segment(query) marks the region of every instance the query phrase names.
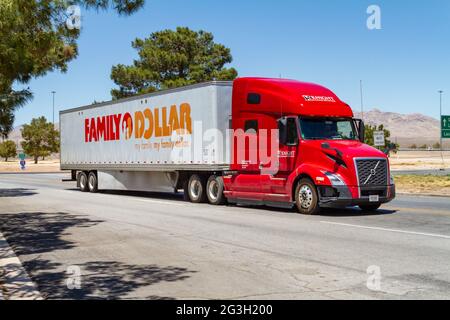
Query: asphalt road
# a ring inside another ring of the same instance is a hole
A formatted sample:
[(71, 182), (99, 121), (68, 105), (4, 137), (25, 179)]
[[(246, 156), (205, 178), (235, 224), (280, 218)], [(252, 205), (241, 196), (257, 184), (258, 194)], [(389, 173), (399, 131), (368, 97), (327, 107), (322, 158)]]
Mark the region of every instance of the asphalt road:
[(328, 210), (317, 216), (301, 216), (290, 210), (234, 206), (214, 207), (204, 204), (194, 204), (183, 202), (180, 195), (106, 192), (96, 194), (82, 193), (76, 190), (73, 182), (61, 182), (67, 175), (55, 174), (0, 174), (0, 229), (45, 298), (80, 299), (103, 298), (176, 299), (314, 299), (450, 299), (450, 198), (407, 196), (401, 196), (376, 214), (365, 213), (357, 209), (341, 210)]

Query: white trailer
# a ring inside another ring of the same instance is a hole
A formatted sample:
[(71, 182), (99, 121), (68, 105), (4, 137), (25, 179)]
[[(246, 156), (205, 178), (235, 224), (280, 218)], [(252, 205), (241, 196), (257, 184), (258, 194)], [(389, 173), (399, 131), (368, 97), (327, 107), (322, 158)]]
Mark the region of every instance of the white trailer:
[[(72, 170), (72, 175), (81, 190), (95, 192), (100, 189), (155, 191), (170, 191), (185, 189), (189, 185), (194, 189), (206, 184), (204, 180), (216, 172), (222, 172), (229, 169), (230, 162), (228, 130), (230, 126), (232, 99), (232, 82), (223, 82), (216, 81), (190, 86), (67, 110), (60, 112), (61, 155), (61, 170)], [(223, 188), (223, 183), (218, 173), (216, 188)], [(195, 194), (189, 195), (195, 203)]]

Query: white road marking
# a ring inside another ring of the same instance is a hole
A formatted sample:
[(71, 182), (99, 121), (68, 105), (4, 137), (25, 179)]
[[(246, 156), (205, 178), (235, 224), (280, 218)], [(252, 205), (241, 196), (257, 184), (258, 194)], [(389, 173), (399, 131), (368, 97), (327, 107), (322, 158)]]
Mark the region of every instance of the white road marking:
[(362, 229), (366, 229), (383, 231), (399, 233), (416, 235), (434, 237), (439, 238), (450, 239), (450, 236), (446, 235), (419, 232), (409, 231), (397, 229), (384, 228), (380, 227), (374, 227), (359, 225), (350, 224), (333, 222), (327, 221), (319, 221), (322, 223), (341, 226), (358, 228)]

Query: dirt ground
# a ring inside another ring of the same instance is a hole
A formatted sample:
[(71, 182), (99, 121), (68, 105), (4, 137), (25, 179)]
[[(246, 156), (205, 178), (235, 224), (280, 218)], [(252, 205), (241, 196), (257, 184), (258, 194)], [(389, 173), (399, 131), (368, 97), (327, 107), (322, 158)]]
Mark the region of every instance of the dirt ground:
[(21, 170), (18, 159), (14, 159), (12, 160), (8, 160), (8, 162), (0, 161), (0, 173), (3, 172), (60, 172), (60, 163), (58, 159), (39, 161), (38, 164), (34, 164), (34, 161), (31, 159), (26, 159), (26, 165), (25, 170)]
[(442, 153), (442, 156), (440, 151), (400, 151), (396, 154), (391, 154), (390, 159), (391, 169), (396, 170), (412, 170), (433, 169), (450, 168), (450, 151), (446, 151)]

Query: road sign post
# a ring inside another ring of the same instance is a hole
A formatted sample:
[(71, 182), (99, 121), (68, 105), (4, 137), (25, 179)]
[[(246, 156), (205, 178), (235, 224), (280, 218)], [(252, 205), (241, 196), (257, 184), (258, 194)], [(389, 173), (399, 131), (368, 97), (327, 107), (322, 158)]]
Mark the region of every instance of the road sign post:
[(374, 146), (385, 146), (385, 136), (383, 131), (375, 131), (373, 132)]
[(443, 139), (448, 138), (450, 138), (450, 115), (442, 115), (441, 118), (441, 136)]

